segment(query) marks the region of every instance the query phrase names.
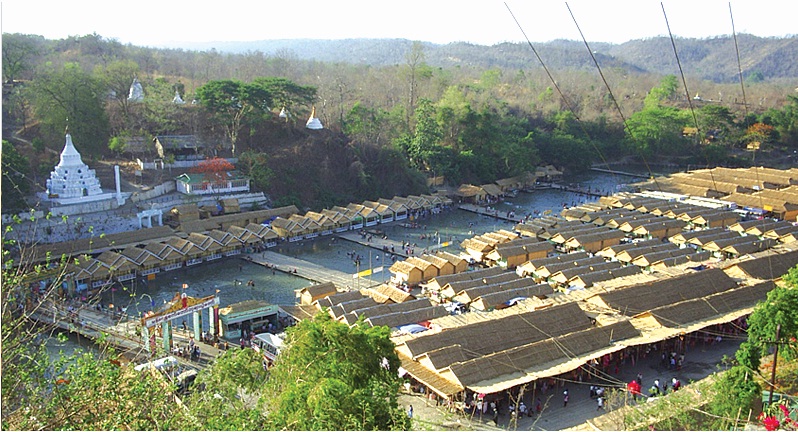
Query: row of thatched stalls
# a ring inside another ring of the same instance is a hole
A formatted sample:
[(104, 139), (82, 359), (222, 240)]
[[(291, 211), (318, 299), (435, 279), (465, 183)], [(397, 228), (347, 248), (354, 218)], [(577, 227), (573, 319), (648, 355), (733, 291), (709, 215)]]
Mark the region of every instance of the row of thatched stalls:
[(380, 199), (376, 201), (365, 201), (361, 204), (351, 203), (345, 207), (337, 206), (317, 212), (309, 211), (303, 215), (295, 214), (285, 217), (278, 217), (271, 221), (270, 225), (280, 237), (290, 242), (294, 242), (353, 230), (359, 230), (385, 223), (405, 220), (412, 221), (419, 215), (426, 213), (436, 213), (450, 206), (453, 202), (449, 198), (437, 195), (425, 195), (415, 196), (411, 195), (406, 197), (395, 197), (391, 199)]
[(206, 262), (214, 261), (226, 256), (238, 255), (244, 250), (251, 250), (276, 245), (277, 235), (274, 231), (260, 224), (250, 223), (245, 227), (231, 226), (226, 230), (214, 229), (206, 233), (191, 233), (185, 238), (174, 235), (142, 245), (131, 244), (121, 249), (104, 251), (94, 258), (87, 256), (74, 260), (66, 266), (67, 280), (74, 284), (73, 288), (76, 292), (100, 288), (115, 281), (123, 282), (142, 276), (153, 280), (157, 273), (193, 266)]
[[(470, 393), (485, 393), (487, 398), (553, 377), (561, 377), (605, 355), (622, 351), (629, 352), (639, 346), (679, 339), (713, 325), (732, 322), (749, 314), (757, 302), (764, 300), (780, 276), (798, 263), (798, 252), (785, 252), (781, 248), (759, 253), (761, 257), (739, 262), (724, 269), (686, 270), (665, 278), (644, 274), (569, 294), (553, 292), (550, 285), (531, 283), (490, 293), (499, 283), (512, 284), (529, 279), (495, 268), (472, 272), (479, 275), (469, 280), (454, 281), (452, 276), (430, 282), (438, 284), (459, 300), (473, 302), (480, 296), (485, 300), (497, 295), (504, 299), (516, 297), (513, 307), (487, 308), (485, 312), (448, 315), (428, 319), (421, 330), (394, 332), (394, 341), (405, 373), (428, 392), (461, 407)], [(406, 323), (401, 327), (411, 328), (413, 323)], [(347, 312), (356, 316), (357, 310)]]
[[(789, 222), (772, 220), (740, 221), (740, 215), (726, 207), (714, 208), (691, 203), (635, 194), (620, 194), (604, 198), (598, 202), (564, 210), (562, 216), (544, 216), (516, 225), (514, 231), (500, 230), (465, 239), (460, 246), (465, 250), (460, 255), (481, 266), (516, 269), (520, 276), (532, 276), (536, 282), (546, 282), (559, 289), (582, 289), (601, 281), (634, 275), (644, 271), (651, 272), (679, 265), (698, 265), (711, 258), (720, 260), (739, 257), (765, 250), (777, 245), (794, 241), (798, 228)], [(395, 262), (390, 269), (393, 283), (397, 285), (420, 285), (439, 302), (447, 299), (440, 291), (428, 289), (424, 283), (434, 277), (449, 274), (423, 257)], [(562, 254), (549, 257), (555, 251)]]
[(740, 221), (740, 213), (732, 211), (730, 206), (708, 201), (621, 194), (563, 212), (563, 217), (547, 216), (516, 225), (513, 232), (505, 230), (476, 236), (462, 242), (463, 255), (486, 268), (457, 274), (438, 276), (420, 285), (435, 303), (462, 305), (467, 312), (447, 315), (424, 322), (423, 331), (393, 333), (404, 372), (429, 392), (455, 404), (464, 402), (468, 393), (496, 394), (547, 378), (562, 376), (607, 354), (680, 338), (714, 325), (728, 323), (748, 315), (790, 268), (798, 264), (795, 235), (798, 229), (788, 222), (771, 220)]
[(798, 168), (783, 170), (762, 167), (740, 168), (736, 169), (717, 167), (710, 169), (705, 169), (673, 174), (666, 177), (659, 177), (637, 184), (638, 187), (679, 194), (687, 194), (698, 197), (719, 199), (736, 204), (740, 212), (765, 217), (773, 217), (783, 220), (795, 220), (798, 215)]

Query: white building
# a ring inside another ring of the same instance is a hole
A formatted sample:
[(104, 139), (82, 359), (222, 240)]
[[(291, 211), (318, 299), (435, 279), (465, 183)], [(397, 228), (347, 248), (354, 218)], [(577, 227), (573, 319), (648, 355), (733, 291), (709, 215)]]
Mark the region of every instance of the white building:
[(55, 167), (46, 183), (47, 191), (51, 198), (58, 199), (68, 199), (84, 197), (94, 197), (103, 194), (100, 183), (96, 176), (95, 170), (90, 169), (82, 160), (81, 156), (74, 146), (70, 134), (67, 133), (65, 146), (60, 156), (60, 162)]
[(316, 116), (315, 110), (315, 106), (314, 106), (311, 113), (309, 118), (306, 124), (306, 128), (314, 130), (318, 130), (323, 129), (323, 126), (319, 119)]
[(229, 193), (246, 192), (250, 192), (250, 178), (240, 176), (233, 172), (226, 172), (219, 175), (220, 176), (207, 175), (200, 173), (186, 173), (182, 174), (176, 178), (176, 188), (178, 192), (189, 195), (203, 195)]
[(134, 79), (130, 87), (129, 92), (128, 101), (135, 102), (139, 102), (143, 101), (144, 97), (143, 87), (136, 77)]

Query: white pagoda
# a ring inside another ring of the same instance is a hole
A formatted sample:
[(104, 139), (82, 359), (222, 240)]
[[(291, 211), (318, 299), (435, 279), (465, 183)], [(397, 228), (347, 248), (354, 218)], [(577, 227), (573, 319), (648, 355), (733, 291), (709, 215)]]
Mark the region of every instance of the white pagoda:
[(81, 156), (74, 146), (71, 135), (67, 132), (65, 145), (60, 157), (60, 162), (55, 167), (46, 183), (47, 191), (51, 198), (62, 199), (66, 199), (86, 197), (93, 197), (103, 194), (100, 183), (96, 176), (95, 170), (89, 168), (82, 160)]
[(143, 87), (136, 77), (133, 81), (130, 87), (129, 92), (128, 101), (135, 102), (139, 102), (143, 101), (144, 97)]
[(172, 102), (176, 104), (181, 104), (179, 105), (185, 104), (185, 102), (180, 96), (178, 91), (176, 89), (175, 94), (175, 95)]
[(314, 130), (318, 130), (323, 129), (323, 126), (319, 119), (316, 116), (315, 110), (315, 106), (314, 106), (311, 113), (309, 118), (306, 124), (306, 128)]

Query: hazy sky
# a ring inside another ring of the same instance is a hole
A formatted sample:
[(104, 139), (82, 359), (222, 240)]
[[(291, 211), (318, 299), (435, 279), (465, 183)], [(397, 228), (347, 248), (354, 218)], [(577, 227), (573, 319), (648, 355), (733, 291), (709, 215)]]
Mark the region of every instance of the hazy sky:
[(732, 34), (730, 3), (736, 32), (778, 37), (797, 34), (798, 1), (792, 0), (740, 0), (734, 1), (696, 0), (572, 0), (567, 2), (547, 0), (494, 0), (248, 0), (207, 1), (165, 0), (141, 0), (127, 1), (105, 0), (2, 0), (2, 32), (36, 34), (52, 39), (95, 33), (125, 43), (149, 46), (173, 45), (177, 42), (242, 41), (307, 38), (321, 39), (370, 38), (400, 38), (440, 43), (463, 41), (488, 45), (506, 41), (524, 41), (523, 36), (508, 10), (508, 6), (532, 42), (544, 42), (556, 39), (581, 40), (566, 3), (588, 41), (621, 43), (625, 41), (668, 34), (662, 3), (674, 36), (700, 38)]

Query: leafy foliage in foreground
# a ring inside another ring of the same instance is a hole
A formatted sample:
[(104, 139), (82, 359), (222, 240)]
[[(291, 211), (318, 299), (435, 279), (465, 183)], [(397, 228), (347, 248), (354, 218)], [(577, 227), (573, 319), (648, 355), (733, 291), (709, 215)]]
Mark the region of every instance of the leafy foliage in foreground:
[(370, 327), (362, 322), (352, 327), (334, 320), (324, 311), (311, 320), (305, 320), (289, 330), (287, 337), (288, 346), (270, 371), (271, 375), (267, 383), (263, 401), (269, 428), (296, 430), (407, 430), (410, 425), (408, 418), (398, 406), (397, 399), (400, 383), (397, 373), (399, 361), (389, 337), (389, 329), (385, 327)]

